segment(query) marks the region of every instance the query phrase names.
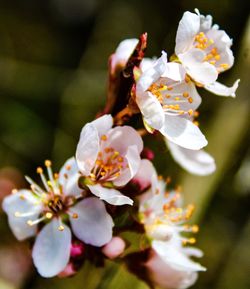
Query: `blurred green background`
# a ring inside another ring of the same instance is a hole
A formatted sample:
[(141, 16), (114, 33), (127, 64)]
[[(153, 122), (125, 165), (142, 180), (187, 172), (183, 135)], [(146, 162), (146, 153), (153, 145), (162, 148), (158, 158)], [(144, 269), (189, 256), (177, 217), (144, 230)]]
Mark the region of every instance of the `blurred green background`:
[[(187, 202), (194, 202), (197, 208), (194, 218), (201, 226), (197, 245), (206, 253), (200, 262), (209, 269), (201, 274), (194, 288), (201, 289), (250, 289), (250, 216), (249, 212), (250, 202), (250, 91), (249, 80), (250, 58), (250, 37), (249, 2), (244, 0), (179, 1), (175, 0), (119, 0), (115, 1), (93, 0), (7, 0), (0, 0), (0, 200), (14, 187), (24, 187), (23, 172), (35, 178), (35, 168), (48, 158), (52, 159), (57, 170), (74, 153), (80, 130), (87, 121), (91, 121), (96, 114), (105, 104), (107, 81), (107, 59), (121, 40), (138, 36), (146, 30), (149, 34), (147, 56), (159, 56), (162, 49), (166, 50), (169, 56), (173, 53), (176, 29), (184, 11), (199, 8), (202, 14), (212, 14), (215, 20), (234, 40), (233, 50), (236, 59), (234, 68), (220, 76), (220, 80), (230, 86), (236, 78), (242, 78), (236, 99), (228, 99), (212, 95), (201, 91), (203, 98), (201, 109), (200, 124), (209, 141), (207, 150), (216, 158), (217, 170), (213, 175), (205, 177), (194, 177), (185, 172), (173, 162), (162, 143), (153, 144), (150, 138), (146, 139), (147, 146), (157, 149), (158, 153), (155, 159), (155, 163), (159, 171), (166, 176), (174, 176), (174, 182), (182, 185)], [(24, 288), (101, 289), (144, 289), (148, 288), (144, 283), (139, 281), (122, 267), (108, 264), (106, 270), (92, 268), (88, 263), (76, 277), (67, 280), (53, 279), (48, 280), (40, 278), (32, 267), (27, 243), (17, 243), (8, 228), (5, 215), (0, 211), (0, 289)]]

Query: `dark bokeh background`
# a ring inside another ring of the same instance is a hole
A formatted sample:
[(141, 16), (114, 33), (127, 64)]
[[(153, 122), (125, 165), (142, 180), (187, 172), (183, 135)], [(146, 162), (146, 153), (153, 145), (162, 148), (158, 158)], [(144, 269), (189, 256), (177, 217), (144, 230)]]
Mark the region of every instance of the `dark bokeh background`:
[[(198, 289), (250, 289), (250, 252), (249, 248), (250, 238), (250, 173), (249, 74), (250, 64), (249, 47), (250, 41), (249, 2), (244, 0), (179, 1), (123, 0), (112, 1), (96, 0), (16, 0), (0, 1), (0, 199), (13, 187), (21, 187), (25, 185), (22, 173), (35, 177), (35, 168), (48, 158), (53, 160), (57, 169), (74, 153), (80, 130), (85, 123), (92, 120), (95, 115), (104, 105), (107, 79), (107, 60), (120, 41), (126, 38), (137, 37), (143, 32), (147, 31), (149, 35), (147, 56), (159, 56), (162, 49), (166, 50), (169, 56), (173, 53), (175, 36), (178, 23), (184, 11), (199, 8), (202, 14), (212, 14), (215, 20), (234, 40), (233, 50), (236, 58), (235, 67), (220, 77), (223, 82), (229, 85), (237, 78), (242, 78), (236, 99), (228, 99), (211, 95), (202, 91), (203, 101), (201, 108), (200, 124), (209, 141), (208, 150), (216, 159), (218, 169), (214, 175), (206, 177), (194, 177), (185, 172), (174, 163), (162, 143), (154, 144), (150, 138), (146, 139), (147, 144), (159, 152), (154, 162), (160, 172), (174, 177), (173, 183), (181, 183), (187, 200), (195, 203), (197, 207), (195, 218), (201, 225), (198, 246), (204, 250), (205, 256), (201, 261), (208, 269), (207, 273), (203, 273), (194, 287)], [(16, 241), (7, 227), (6, 218), (1, 212), (0, 219), (0, 288), (64, 288), (105, 289), (109, 288), (122, 289), (144, 289), (148, 287), (128, 273), (123, 267), (110, 265), (106, 271), (99, 269), (94, 270), (88, 263), (78, 276), (67, 280), (44, 280), (37, 275), (30, 263), (28, 245)]]

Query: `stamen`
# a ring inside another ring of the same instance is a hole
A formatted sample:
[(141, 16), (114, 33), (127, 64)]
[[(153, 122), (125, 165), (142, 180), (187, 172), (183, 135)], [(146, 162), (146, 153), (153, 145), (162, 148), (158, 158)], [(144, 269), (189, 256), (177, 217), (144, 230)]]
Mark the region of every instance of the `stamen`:
[(36, 184), (29, 176), (25, 176), (25, 178), (27, 181), (31, 186), (32, 191), (36, 194), (41, 197), (44, 193), (45, 195), (45, 191), (43, 191), (41, 187)]
[(38, 213), (36, 212), (32, 212), (22, 213), (18, 211), (17, 210), (14, 214), (14, 216), (19, 218), (20, 217), (27, 217), (32, 216)]
[(44, 216), (42, 216), (42, 217), (36, 220), (28, 220), (27, 223), (29, 226), (32, 226), (37, 224), (43, 221), (43, 219), (44, 221), (46, 217)]
[(43, 173), (43, 169), (40, 167), (38, 167), (37, 170), (37, 172), (40, 176), (43, 184), (47, 192), (51, 191), (50, 190), (49, 185), (48, 187), (47, 181), (44, 174)]
[(52, 188), (54, 193), (58, 195), (59, 193), (60, 195), (60, 190), (56, 183), (55, 184), (55, 180), (53, 176), (53, 172), (51, 166), (52, 164), (50, 160), (46, 160), (45, 163), (46, 168), (47, 166), (47, 170), (49, 178), (50, 184)]

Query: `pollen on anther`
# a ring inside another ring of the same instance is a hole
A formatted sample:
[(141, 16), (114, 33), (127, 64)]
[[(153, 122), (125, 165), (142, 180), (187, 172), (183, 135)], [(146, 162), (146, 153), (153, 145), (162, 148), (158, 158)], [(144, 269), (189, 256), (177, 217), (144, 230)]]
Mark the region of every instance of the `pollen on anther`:
[(45, 215), (47, 219), (51, 219), (53, 216), (54, 215), (50, 212), (47, 212)]
[(192, 227), (192, 231), (193, 233), (197, 233), (199, 230), (199, 226), (197, 225), (193, 225)]
[(43, 172), (43, 169), (40, 167), (37, 168), (37, 173), (40, 174), (44, 173)]
[(27, 225), (32, 226), (33, 225), (33, 221), (32, 220), (28, 220), (27, 223)]
[(59, 231), (63, 231), (65, 229), (63, 225), (60, 225), (58, 228)]
[(78, 214), (77, 213), (73, 213), (72, 217), (75, 219), (79, 218), (78, 217)]
[(101, 138), (101, 140), (106, 141), (107, 140), (107, 136), (106, 135), (102, 135)]
[(189, 103), (193, 103), (193, 98), (191, 97), (188, 98)]
[(188, 96), (189, 98), (189, 93), (187, 92), (183, 92), (183, 97), (187, 98)]
[(45, 160), (45, 166), (47, 167), (51, 167), (52, 164), (50, 160)]

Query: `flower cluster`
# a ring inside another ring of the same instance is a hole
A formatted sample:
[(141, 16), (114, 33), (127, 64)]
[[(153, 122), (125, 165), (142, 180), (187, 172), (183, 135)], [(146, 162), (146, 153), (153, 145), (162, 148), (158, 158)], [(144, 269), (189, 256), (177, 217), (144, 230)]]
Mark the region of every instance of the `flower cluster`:
[[(194, 210), (194, 205), (183, 206), (180, 190), (169, 190), (168, 185), (157, 173), (152, 162), (155, 153), (144, 147), (142, 138), (146, 133), (162, 136), (175, 161), (188, 171), (198, 175), (208, 175), (216, 169), (214, 159), (203, 149), (208, 143), (197, 123), (198, 111), (202, 99), (196, 87), (203, 87), (214, 94), (234, 97), (239, 81), (238, 79), (232, 87), (227, 87), (217, 81), (219, 74), (232, 67), (234, 60), (231, 49), (232, 41), (227, 34), (216, 25), (212, 25), (212, 16), (202, 16), (197, 9), (195, 13), (185, 12), (177, 29), (175, 52), (169, 59), (163, 50), (161, 57), (149, 59), (144, 57), (147, 44), (147, 34), (142, 34), (139, 39), (128, 39), (121, 42), (109, 62), (109, 79), (107, 103), (100, 117), (83, 126), (74, 156), (67, 160), (58, 173), (53, 173), (51, 161), (45, 160), (46, 174), (41, 166), (37, 168), (37, 173), (40, 177), (40, 185), (26, 176), (30, 188), (17, 190), (3, 200), (3, 208), (7, 215), (10, 228), (18, 241), (33, 237), (32, 255), (35, 267), (42, 277), (66, 277), (75, 274), (86, 259), (95, 264), (104, 264), (105, 258), (123, 260), (131, 271), (147, 282), (151, 287), (158, 286), (168, 289), (185, 289), (195, 283), (199, 271), (205, 271), (204, 267), (193, 261), (190, 257), (202, 257), (202, 252), (198, 249), (189, 246), (195, 244), (195, 238), (189, 234), (198, 232), (198, 226), (188, 224)], [(130, 253), (128, 244), (137, 240), (125, 240), (123, 233), (127, 231), (137, 232), (142, 242), (138, 247), (138, 251)], [(133, 127), (135, 119), (140, 121)], [(143, 270), (145, 275), (136, 274)]]

